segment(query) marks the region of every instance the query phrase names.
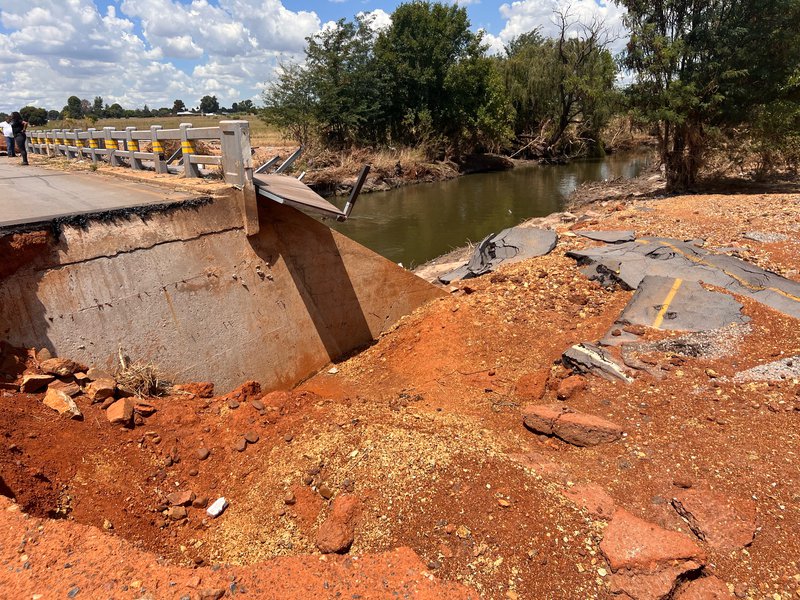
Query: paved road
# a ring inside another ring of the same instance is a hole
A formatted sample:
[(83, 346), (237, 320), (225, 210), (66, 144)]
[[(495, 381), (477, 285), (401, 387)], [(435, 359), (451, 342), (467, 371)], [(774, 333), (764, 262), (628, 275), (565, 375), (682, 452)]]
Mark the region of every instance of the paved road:
[(159, 203), (185, 201), (193, 196), (183, 191), (174, 191), (164, 187), (94, 174), (69, 173), (32, 166), (21, 167), (18, 160), (0, 156), (0, 228), (24, 224), (46, 222), (58, 217), (85, 214)]

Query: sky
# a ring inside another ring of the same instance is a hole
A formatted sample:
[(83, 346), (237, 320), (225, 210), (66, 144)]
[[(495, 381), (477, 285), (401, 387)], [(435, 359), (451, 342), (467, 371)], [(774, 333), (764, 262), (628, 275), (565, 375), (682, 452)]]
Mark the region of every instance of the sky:
[[(5, 83), (0, 98), (0, 112), (9, 112), (28, 105), (61, 110), (71, 95), (90, 100), (100, 95), (108, 105), (116, 102), (127, 108), (172, 106), (174, 99), (182, 99), (188, 107), (197, 106), (203, 95), (215, 95), (223, 107), (248, 98), (260, 105), (265, 84), (275, 78), (279, 63), (302, 60), (305, 38), (340, 18), (352, 19), (356, 14), (371, 13), (375, 27), (385, 27), (399, 1), (385, 0), (0, 0), (0, 65)], [(545, 33), (554, 31), (553, 10), (570, 6), (571, 13), (586, 20), (598, 15), (620, 36), (615, 45), (621, 45), (623, 11), (610, 0), (442, 0), (458, 3), (467, 9), (473, 29), (482, 30), (491, 51), (498, 52), (513, 38), (538, 26)]]

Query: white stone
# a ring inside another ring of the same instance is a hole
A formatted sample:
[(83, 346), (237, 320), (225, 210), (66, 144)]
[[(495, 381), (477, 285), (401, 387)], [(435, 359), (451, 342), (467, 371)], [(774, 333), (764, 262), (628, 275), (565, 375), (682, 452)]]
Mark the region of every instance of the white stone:
[(220, 497), (210, 505), (207, 509), (207, 514), (213, 518), (220, 516), (228, 506), (228, 502), (224, 497)]

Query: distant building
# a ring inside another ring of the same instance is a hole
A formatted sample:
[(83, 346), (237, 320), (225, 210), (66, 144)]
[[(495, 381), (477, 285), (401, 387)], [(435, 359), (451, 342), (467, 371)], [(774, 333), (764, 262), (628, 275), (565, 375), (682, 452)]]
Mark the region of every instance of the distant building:
[(177, 116), (194, 116), (198, 114), (192, 111), (181, 111), (176, 113)]

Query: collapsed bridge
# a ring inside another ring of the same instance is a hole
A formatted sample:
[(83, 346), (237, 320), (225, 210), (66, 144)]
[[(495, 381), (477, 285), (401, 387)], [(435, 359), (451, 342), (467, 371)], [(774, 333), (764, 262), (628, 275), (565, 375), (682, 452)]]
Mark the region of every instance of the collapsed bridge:
[[(401, 317), (443, 292), (304, 213), (322, 207), (316, 214), (347, 216), (296, 179), (279, 173), (253, 175), (247, 122), (223, 122), (217, 133), (203, 127), (203, 135), (217, 135), (221, 142), (224, 183), (203, 185), (202, 191), (110, 178), (102, 174), (63, 173), (32, 167), (24, 172), (6, 164), (0, 166), (0, 256), (0, 338), (16, 346), (41, 348), (88, 363), (112, 368), (121, 349), (135, 359), (153, 362), (174, 380), (213, 380), (221, 391), (230, 389), (245, 379), (255, 379), (268, 387), (290, 386), (332, 361), (374, 340)], [(146, 170), (148, 165), (140, 144), (137, 151), (108, 148), (119, 165)], [(111, 164), (107, 154), (88, 154), (89, 147), (50, 143), (43, 153), (56, 151)], [(187, 154), (185, 164), (208, 164)]]

